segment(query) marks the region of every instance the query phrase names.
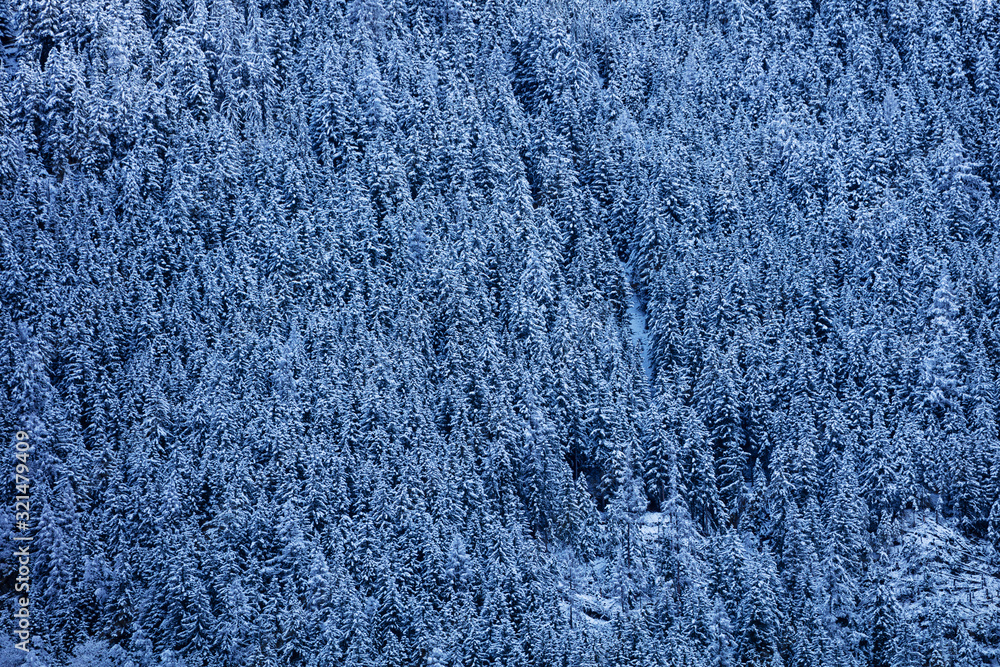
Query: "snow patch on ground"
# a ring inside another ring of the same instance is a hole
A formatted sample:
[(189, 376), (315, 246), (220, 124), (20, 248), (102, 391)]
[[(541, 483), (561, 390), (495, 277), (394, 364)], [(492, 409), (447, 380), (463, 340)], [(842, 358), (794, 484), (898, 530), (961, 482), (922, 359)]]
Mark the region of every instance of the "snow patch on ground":
[(651, 348), (648, 330), (646, 324), (646, 313), (634, 290), (631, 294), (627, 313), (631, 336), (633, 343), (641, 352), (643, 368), (647, 381), (652, 382), (652, 366), (650, 352)]
[(571, 619), (575, 629), (589, 628), (595, 630), (605, 630), (610, 628), (612, 621), (621, 613), (621, 603), (616, 591), (608, 589), (609, 567), (607, 559), (599, 558), (585, 564), (577, 562), (568, 565), (561, 573), (561, 582), (556, 586), (562, 598), (558, 603), (560, 609), (567, 619)]
[(620, 608), (618, 600), (605, 598), (599, 595), (579, 593), (574, 596), (574, 607), (579, 611), (578, 618), (591, 625), (604, 627), (612, 621)]
[(658, 536), (663, 518), (662, 513), (658, 512), (645, 512), (640, 521), (640, 530), (642, 535), (648, 539), (654, 539)]

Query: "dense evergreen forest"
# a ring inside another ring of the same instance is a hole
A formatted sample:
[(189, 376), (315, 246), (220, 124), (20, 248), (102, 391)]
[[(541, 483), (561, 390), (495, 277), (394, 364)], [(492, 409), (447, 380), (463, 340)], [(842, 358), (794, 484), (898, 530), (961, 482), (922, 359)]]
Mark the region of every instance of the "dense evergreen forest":
[[(1000, 354), (1000, 1), (979, 0), (0, 0), (0, 425), (5, 494), (0, 521), (5, 665), (176, 667), (379, 666), (974, 667), (1000, 649), (1000, 455), (997, 376)], [(14, 650), (16, 556), (14, 432), (31, 434), (31, 652)]]

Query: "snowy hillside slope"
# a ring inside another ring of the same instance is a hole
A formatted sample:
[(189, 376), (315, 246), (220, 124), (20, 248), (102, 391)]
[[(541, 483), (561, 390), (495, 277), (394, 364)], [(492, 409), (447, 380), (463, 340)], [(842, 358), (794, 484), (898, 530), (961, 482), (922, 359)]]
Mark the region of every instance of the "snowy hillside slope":
[(898, 538), (887, 552), (890, 567), (888, 575), (903, 618), (910, 627), (920, 626), (930, 633), (935, 631), (934, 625), (939, 623), (946, 634), (954, 633), (961, 624), (977, 644), (984, 660), (996, 663), (1000, 626), (1000, 567), (993, 548), (988, 542), (970, 540), (959, 531), (953, 519), (936, 517), (932, 511), (908, 512), (901, 524)]

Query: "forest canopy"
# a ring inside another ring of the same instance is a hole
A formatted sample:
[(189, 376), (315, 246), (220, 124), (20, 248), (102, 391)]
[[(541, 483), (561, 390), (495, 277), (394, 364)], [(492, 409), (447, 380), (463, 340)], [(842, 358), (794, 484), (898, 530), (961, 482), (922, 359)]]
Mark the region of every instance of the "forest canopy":
[[(997, 373), (1000, 362), (1000, 2), (974, 0), (0, 0), (0, 418), (7, 497), (15, 498), (14, 432), (31, 434), (31, 653), (4, 647), (0, 664), (203, 667), (282, 666), (745, 666), (972, 667), (1000, 648), (1000, 456)], [(7, 637), (15, 637), (16, 515), (0, 512)]]

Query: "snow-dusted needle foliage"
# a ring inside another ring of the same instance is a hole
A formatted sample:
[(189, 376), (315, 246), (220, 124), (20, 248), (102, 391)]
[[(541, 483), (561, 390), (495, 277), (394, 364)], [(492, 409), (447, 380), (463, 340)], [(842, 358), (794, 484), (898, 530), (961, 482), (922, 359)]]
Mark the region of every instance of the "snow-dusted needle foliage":
[[(5, 597), (1, 664), (143, 667), (413, 666), (972, 667), (993, 659), (1000, 642), (1000, 455), (997, 378), (1000, 342), (1000, 0), (0, 0), (0, 426), (5, 495), (0, 532)], [(15, 650), (17, 541), (31, 534), (31, 653)], [(31, 435), (31, 524), (14, 521), (16, 431)]]

